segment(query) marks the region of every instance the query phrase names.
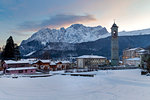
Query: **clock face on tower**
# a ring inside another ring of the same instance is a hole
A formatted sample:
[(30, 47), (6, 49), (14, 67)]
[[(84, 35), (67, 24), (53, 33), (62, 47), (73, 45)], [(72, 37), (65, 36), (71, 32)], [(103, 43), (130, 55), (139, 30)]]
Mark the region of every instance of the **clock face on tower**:
[(113, 34), (112, 34), (115, 39), (117, 36), (117, 31), (113, 31)]

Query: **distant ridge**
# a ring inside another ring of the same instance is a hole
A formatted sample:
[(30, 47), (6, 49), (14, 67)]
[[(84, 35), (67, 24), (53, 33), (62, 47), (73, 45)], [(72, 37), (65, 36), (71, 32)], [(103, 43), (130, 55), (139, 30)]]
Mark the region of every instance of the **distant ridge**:
[[(109, 58), (110, 56), (110, 33), (108, 33), (107, 29), (103, 27), (99, 26), (95, 27), (87, 27), (81, 24), (74, 24), (69, 27), (65, 29), (66, 28), (62, 28), (58, 30), (54, 29), (48, 29), (48, 28), (40, 30), (32, 35), (29, 39), (22, 41), (20, 48), (21, 54), (25, 56), (26, 57), (43, 57), (40, 55), (43, 55), (46, 51), (52, 57), (56, 58), (59, 57), (65, 57), (63, 58), (70, 56), (79, 56), (85, 54), (94, 54), (104, 56)], [(150, 29), (143, 29), (145, 30), (140, 30), (127, 32), (123, 31), (124, 32), (119, 32), (119, 51), (121, 57), (123, 49), (131, 47), (141, 47), (145, 48), (149, 46), (150, 46), (150, 41), (149, 43), (150, 37)]]

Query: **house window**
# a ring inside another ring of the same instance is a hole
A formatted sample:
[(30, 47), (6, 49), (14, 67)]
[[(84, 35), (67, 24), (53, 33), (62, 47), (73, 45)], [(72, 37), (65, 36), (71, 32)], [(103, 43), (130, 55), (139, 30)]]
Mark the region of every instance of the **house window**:
[(23, 70), (19, 70), (19, 73), (23, 73)]

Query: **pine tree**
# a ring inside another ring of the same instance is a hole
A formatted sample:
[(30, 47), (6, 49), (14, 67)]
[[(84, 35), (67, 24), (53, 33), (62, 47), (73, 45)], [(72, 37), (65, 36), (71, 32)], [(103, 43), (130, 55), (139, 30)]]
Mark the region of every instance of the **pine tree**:
[(6, 60), (10, 59), (14, 59), (15, 58), (15, 54), (14, 51), (15, 53), (14, 42), (12, 36), (10, 36), (7, 40), (6, 45), (2, 53), (2, 59), (8, 59)]

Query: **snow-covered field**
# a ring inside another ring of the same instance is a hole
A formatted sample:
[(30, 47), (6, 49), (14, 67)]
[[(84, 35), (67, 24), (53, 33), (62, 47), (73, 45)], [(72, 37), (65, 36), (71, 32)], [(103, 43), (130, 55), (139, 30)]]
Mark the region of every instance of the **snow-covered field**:
[(95, 73), (98, 74), (94, 77), (82, 77), (78, 76), (60, 75), (55, 75), (50, 77), (40, 78), (16, 78), (18, 79), (10, 78), (0, 78), (0, 100), (149, 100), (150, 96), (150, 76), (142, 76), (140, 75), (140, 71), (139, 69), (136, 69), (132, 70), (119, 70), (99, 71)]

